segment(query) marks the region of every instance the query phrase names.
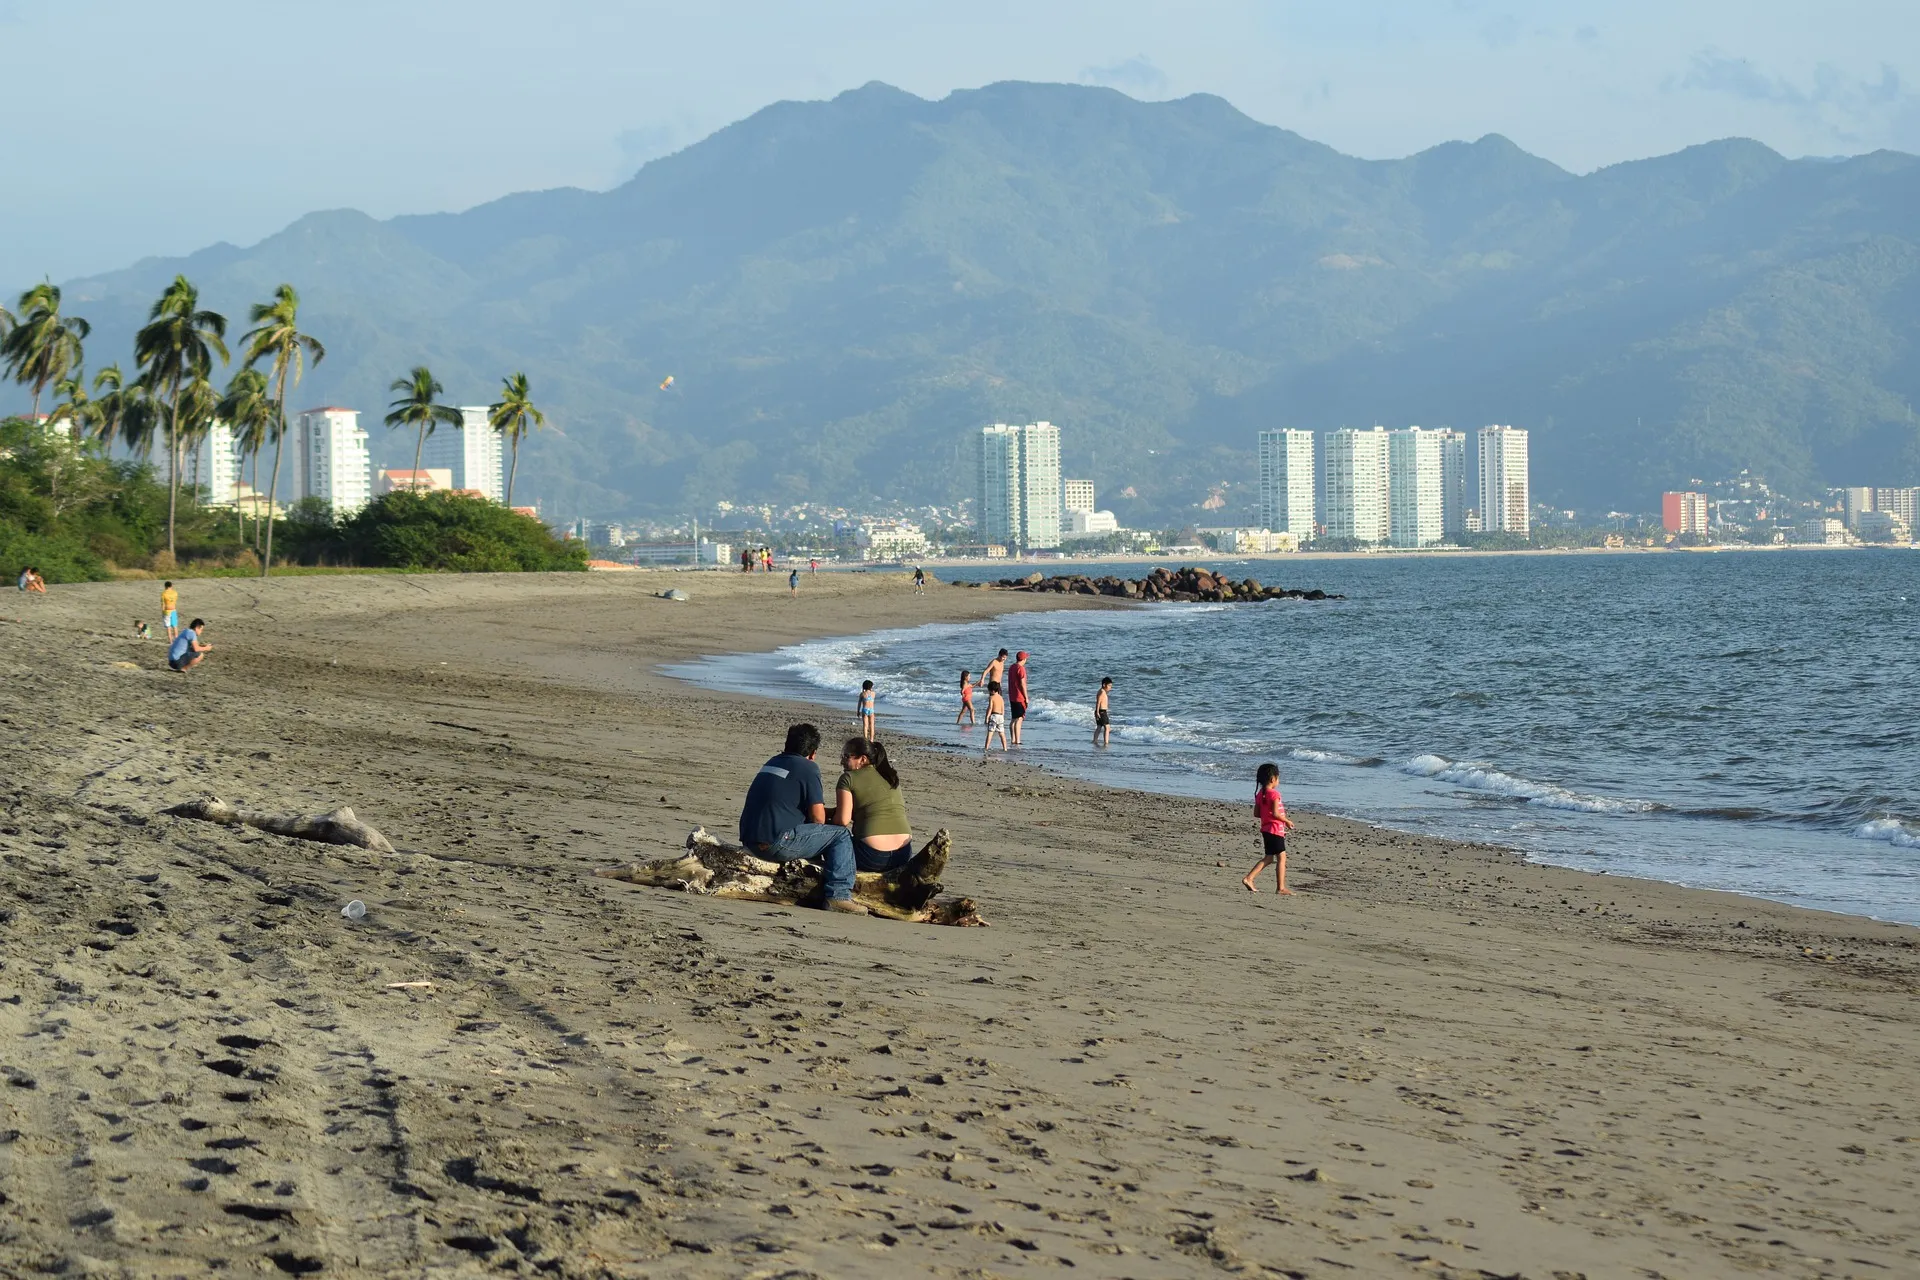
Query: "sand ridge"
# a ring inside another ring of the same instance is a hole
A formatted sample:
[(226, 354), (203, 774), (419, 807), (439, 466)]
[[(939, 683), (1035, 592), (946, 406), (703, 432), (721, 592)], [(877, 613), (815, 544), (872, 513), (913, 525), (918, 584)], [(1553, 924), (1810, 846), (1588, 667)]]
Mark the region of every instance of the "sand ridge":
[[(212, 618), (210, 664), (182, 678), (128, 633), (150, 583), (67, 589), (8, 609), (0, 628), (1, 801), (0, 1190), (7, 1198), (0, 1271), (146, 1276), (230, 1269), (317, 1275), (1008, 1275), (1041, 1267), (1105, 1276), (1897, 1275), (1917, 1272), (1916, 931), (1644, 882), (1530, 866), (1511, 855), (1303, 815), (1287, 903), (1237, 887), (1258, 846), (1244, 807), (1117, 792), (923, 743), (898, 751), (916, 829), (955, 831), (950, 887), (981, 899), (992, 930), (940, 930), (663, 893), (590, 878), (592, 868), (668, 853), (695, 823), (725, 829), (745, 781), (798, 707), (689, 689), (656, 674), (667, 659), (1063, 603), (939, 587), (917, 598), (901, 577), (823, 574), (789, 602), (783, 576), (630, 574), (481, 578), (391, 576), (185, 584), (183, 609)], [(206, 792), (266, 808), (353, 808), (399, 847), (388, 856), (156, 816), (162, 806)], [(694, 592), (687, 605), (648, 596), (671, 583)], [(338, 916), (349, 896), (368, 902), (365, 922)]]

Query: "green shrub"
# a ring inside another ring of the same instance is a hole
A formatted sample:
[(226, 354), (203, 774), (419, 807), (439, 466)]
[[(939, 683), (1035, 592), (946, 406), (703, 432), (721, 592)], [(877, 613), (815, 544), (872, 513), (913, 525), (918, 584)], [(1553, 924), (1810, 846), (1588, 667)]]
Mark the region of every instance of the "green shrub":
[(583, 544), (559, 540), (541, 522), (483, 498), (441, 491), (424, 493), (398, 492), (387, 494), (335, 527), (339, 548), (349, 561), (360, 565), (457, 572), (576, 571), (586, 568), (587, 550)]

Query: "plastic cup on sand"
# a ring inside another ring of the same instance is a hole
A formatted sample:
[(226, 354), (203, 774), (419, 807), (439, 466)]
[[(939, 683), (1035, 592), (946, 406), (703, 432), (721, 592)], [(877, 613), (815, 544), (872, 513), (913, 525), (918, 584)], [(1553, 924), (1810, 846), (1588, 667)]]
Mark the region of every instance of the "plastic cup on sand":
[(358, 920), (364, 917), (366, 913), (366, 907), (363, 901), (355, 899), (349, 902), (342, 910), (342, 915), (349, 920)]

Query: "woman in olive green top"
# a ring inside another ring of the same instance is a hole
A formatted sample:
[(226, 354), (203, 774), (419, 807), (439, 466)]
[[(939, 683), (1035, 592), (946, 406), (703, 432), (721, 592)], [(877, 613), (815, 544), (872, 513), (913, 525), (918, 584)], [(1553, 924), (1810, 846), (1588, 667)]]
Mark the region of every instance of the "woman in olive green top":
[(842, 755), (843, 771), (836, 784), (837, 807), (834, 821), (851, 829), (857, 866), (860, 871), (886, 872), (905, 865), (912, 857), (912, 836), (898, 777), (881, 742), (855, 736), (846, 741)]

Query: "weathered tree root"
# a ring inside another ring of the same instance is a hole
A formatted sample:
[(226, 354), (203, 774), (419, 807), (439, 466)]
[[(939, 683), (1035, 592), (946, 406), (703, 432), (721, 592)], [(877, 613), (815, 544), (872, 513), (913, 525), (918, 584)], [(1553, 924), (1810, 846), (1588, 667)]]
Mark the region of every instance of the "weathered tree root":
[[(686, 853), (680, 857), (595, 872), (599, 877), (711, 896), (800, 905), (816, 905), (822, 893), (823, 867), (812, 861), (769, 862), (698, 827), (687, 837)], [(935, 833), (906, 867), (891, 873), (857, 873), (853, 897), (877, 916), (896, 920), (956, 926), (985, 926), (974, 900), (963, 897), (942, 897), (938, 878), (944, 871), (952, 844), (945, 828)]]
[(351, 808), (342, 807), (325, 814), (311, 817), (270, 813), (242, 808), (212, 797), (167, 807), (162, 814), (208, 821), (231, 826), (244, 825), (284, 836), (332, 844), (358, 847), (385, 853), (394, 853), (394, 848), (380, 832), (357, 818)]

